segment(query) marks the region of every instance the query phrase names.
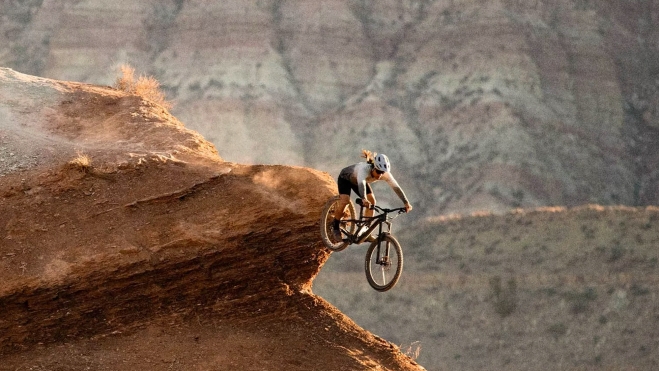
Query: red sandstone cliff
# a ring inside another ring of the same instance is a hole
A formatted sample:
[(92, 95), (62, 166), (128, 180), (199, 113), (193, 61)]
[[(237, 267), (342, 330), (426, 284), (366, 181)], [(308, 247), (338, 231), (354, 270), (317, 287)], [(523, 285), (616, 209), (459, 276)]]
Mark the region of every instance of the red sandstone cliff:
[(3, 152), (0, 168), (0, 370), (35, 368), (45, 369), (146, 370), (260, 370), (421, 369), (393, 345), (366, 332), (310, 290), (313, 279), (328, 256), (317, 235), (317, 221), (322, 204), (333, 193), (334, 183), (327, 174), (305, 168), (281, 166), (247, 166), (222, 161), (212, 144), (185, 127), (160, 106), (111, 88), (39, 78), (0, 68), (0, 147)]

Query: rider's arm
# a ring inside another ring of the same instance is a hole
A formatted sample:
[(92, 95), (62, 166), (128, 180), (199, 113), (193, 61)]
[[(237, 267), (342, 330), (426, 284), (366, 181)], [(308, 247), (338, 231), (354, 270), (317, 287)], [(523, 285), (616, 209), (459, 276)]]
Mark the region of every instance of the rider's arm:
[(390, 172), (388, 172), (383, 175), (381, 179), (385, 180), (388, 183), (392, 189), (398, 196), (405, 205), (410, 205), (409, 201), (406, 196), (404, 192)]

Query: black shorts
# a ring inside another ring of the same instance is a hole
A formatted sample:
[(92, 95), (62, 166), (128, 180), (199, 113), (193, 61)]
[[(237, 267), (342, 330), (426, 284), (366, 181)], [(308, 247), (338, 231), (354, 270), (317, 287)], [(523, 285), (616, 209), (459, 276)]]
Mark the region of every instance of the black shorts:
[[(350, 194), (351, 190), (355, 192), (355, 194), (359, 196), (358, 188), (359, 187), (348, 180), (347, 180), (339, 176), (338, 181), (338, 188), (339, 194), (351, 195)], [(366, 193), (367, 195), (372, 193), (372, 189), (368, 183), (366, 183)]]

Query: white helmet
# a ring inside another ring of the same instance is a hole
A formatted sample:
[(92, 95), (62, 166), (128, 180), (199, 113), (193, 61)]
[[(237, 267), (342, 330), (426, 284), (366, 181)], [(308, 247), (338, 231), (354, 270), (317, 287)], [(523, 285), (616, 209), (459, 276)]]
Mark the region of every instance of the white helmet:
[(374, 166), (376, 170), (378, 170), (382, 172), (388, 172), (392, 169), (391, 168), (390, 162), (387, 156), (383, 154), (378, 154), (374, 159)]

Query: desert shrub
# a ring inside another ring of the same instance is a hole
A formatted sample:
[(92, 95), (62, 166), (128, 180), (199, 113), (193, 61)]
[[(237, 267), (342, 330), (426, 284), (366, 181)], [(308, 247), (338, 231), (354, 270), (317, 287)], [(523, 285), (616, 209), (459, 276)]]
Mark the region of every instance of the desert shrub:
[(589, 308), (589, 304), (597, 299), (597, 293), (595, 289), (590, 287), (581, 292), (568, 292), (564, 294), (565, 299), (571, 304), (570, 309), (573, 314), (578, 314), (586, 312)]
[(586, 239), (594, 239), (596, 236), (596, 229), (592, 227), (590, 227), (586, 225), (582, 225), (581, 227), (581, 231), (583, 232), (585, 240)]
[(560, 322), (552, 325), (547, 329), (547, 332), (555, 339), (557, 339), (562, 336), (566, 334), (568, 329), (566, 325), (564, 323)]
[(626, 251), (623, 247), (621, 247), (618, 241), (615, 241), (615, 245), (611, 248), (611, 252), (609, 257), (608, 258), (608, 262), (614, 262), (619, 260), (624, 256)]
[(114, 87), (118, 89), (141, 97), (168, 109), (172, 108), (172, 103), (166, 100), (165, 94), (160, 89), (160, 84), (154, 77), (141, 75), (137, 79), (135, 76), (135, 68), (125, 64), (120, 66), (121, 75), (116, 79)]
[(400, 348), (403, 353), (414, 360), (417, 360), (421, 352), (421, 345), (420, 341), (415, 341), (410, 344), (406, 346), (401, 346)]
[(501, 277), (496, 276), (490, 279), (490, 286), (493, 296), (493, 305), (496, 313), (500, 315), (502, 318), (511, 315), (515, 310), (517, 306), (517, 286), (516, 282), (512, 277), (507, 283), (505, 290), (502, 286)]
[(92, 162), (91, 158), (87, 155), (83, 153), (78, 153), (75, 158), (68, 162), (68, 165), (72, 168), (86, 173), (90, 171), (92, 166)]
[(635, 283), (631, 286), (630, 290), (631, 294), (635, 296), (641, 296), (648, 295), (650, 292), (650, 290)]

